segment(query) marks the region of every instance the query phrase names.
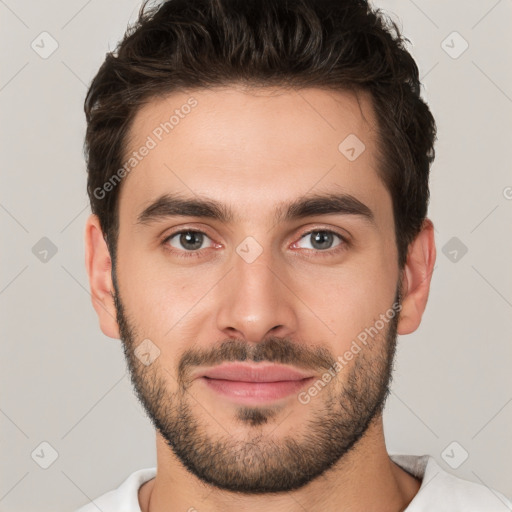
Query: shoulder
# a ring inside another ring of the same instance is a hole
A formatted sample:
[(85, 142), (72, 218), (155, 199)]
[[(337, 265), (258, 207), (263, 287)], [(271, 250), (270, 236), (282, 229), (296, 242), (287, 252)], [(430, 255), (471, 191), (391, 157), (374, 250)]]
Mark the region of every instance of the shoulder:
[(407, 455), (391, 455), (391, 459), (405, 470), (421, 479), (422, 483), (418, 492), (408, 506), (405, 512), (451, 512), (455, 511), (474, 512), (512, 512), (512, 502), (504, 495), (498, 491), (485, 485), (460, 478), (444, 470), (432, 456), (426, 455), (419, 456)]
[(129, 475), (117, 488), (106, 493), (96, 498), (74, 512), (98, 512), (99, 509), (103, 512), (140, 512), (138, 493), (139, 489), (143, 484), (156, 476), (156, 467), (137, 470)]

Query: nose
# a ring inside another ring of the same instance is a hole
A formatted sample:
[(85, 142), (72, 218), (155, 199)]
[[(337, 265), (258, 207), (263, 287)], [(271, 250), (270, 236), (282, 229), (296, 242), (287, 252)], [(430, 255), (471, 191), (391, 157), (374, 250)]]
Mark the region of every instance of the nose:
[(249, 262), (235, 254), (233, 260), (233, 268), (219, 285), (218, 292), (217, 328), (228, 337), (233, 337), (256, 343), (262, 341), (269, 335), (283, 337), (289, 336), (297, 331), (298, 325), (297, 309), (300, 305), (300, 300), (294, 294), (290, 285), (290, 280), (284, 268), (278, 266), (273, 262), (269, 251), (264, 251), (255, 261)]

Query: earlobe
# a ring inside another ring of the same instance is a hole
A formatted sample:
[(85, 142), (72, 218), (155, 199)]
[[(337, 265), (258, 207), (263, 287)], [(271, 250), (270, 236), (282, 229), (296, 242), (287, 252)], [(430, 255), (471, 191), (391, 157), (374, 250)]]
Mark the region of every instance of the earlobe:
[(410, 243), (406, 264), (403, 270), (402, 283), (402, 307), (398, 327), (398, 334), (402, 335), (411, 333), (415, 331), (421, 323), (421, 319), (426, 306), (430, 288), (431, 279), (436, 257), (436, 252), (433, 225), (431, 219), (425, 219), (420, 232), (411, 244)]
[(120, 339), (118, 325), (116, 319), (116, 311), (112, 293), (114, 293), (111, 274), (112, 264), (109, 251), (97, 215), (91, 214), (86, 222), (84, 239), (85, 245), (85, 263), (90, 285), (92, 304), (98, 316), (102, 332), (107, 336), (116, 339)]

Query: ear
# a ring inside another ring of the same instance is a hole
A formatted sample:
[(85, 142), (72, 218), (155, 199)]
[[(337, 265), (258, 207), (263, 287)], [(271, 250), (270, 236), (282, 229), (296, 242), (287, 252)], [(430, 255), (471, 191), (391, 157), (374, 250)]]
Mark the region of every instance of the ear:
[(402, 272), (402, 308), (400, 312), (398, 327), (398, 334), (402, 335), (414, 332), (420, 324), (422, 316), (426, 306), (429, 293), (432, 274), (436, 258), (436, 253), (433, 222), (426, 218), (419, 233), (409, 247), (407, 261)]
[(112, 282), (111, 274), (112, 264), (109, 251), (101, 228), (98, 216), (92, 213), (86, 221), (85, 232), (85, 263), (89, 279), (91, 294), (92, 304), (98, 316), (101, 330), (106, 336), (120, 340), (119, 330), (116, 318), (116, 311), (113, 298), (114, 288)]

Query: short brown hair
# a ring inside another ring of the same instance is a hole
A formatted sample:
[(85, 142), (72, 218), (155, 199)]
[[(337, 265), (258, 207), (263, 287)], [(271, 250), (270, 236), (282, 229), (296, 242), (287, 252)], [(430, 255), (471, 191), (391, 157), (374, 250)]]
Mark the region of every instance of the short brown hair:
[(175, 91), (238, 84), (300, 88), (313, 87), (337, 90), (363, 90), (370, 93), (378, 122), (379, 175), (392, 196), (399, 269), (405, 264), (409, 245), (419, 232), (427, 213), (429, 194), (428, 182), (430, 166), (434, 158), (435, 121), (427, 105), (420, 97), (420, 83), (417, 64), (405, 48), (405, 41), (396, 24), (379, 10), (371, 8), (366, 0), (169, 0), (151, 8), (145, 0), (140, 9), (138, 21), (128, 29), (114, 52), (109, 52), (90, 86), (84, 104), (87, 126), (84, 148), (88, 173), (88, 193), (93, 213), (97, 214), (114, 264), (119, 224), (118, 213), (119, 185), (100, 198), (98, 192), (122, 166), (130, 126), (139, 108), (152, 99)]

